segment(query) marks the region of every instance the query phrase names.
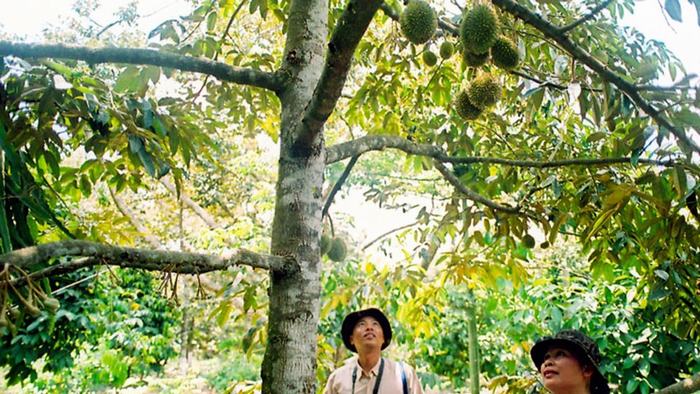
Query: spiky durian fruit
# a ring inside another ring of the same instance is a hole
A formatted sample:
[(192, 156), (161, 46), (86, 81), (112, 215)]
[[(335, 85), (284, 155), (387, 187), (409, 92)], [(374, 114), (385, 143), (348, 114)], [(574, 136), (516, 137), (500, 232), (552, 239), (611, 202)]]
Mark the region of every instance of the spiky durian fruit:
[(470, 100), (466, 91), (462, 89), (458, 94), (456, 99), (454, 103), (455, 108), (459, 116), (466, 120), (473, 120), (477, 118), (482, 112), (482, 110), (473, 105)]
[(529, 234), (527, 234), (523, 236), (522, 241), (523, 245), (527, 248), (531, 249), (535, 247), (536, 243), (535, 239)]
[(415, 44), (423, 44), (433, 37), (437, 29), (437, 16), (434, 10), (424, 0), (411, 0), (400, 15), (399, 22), (403, 33), (409, 41)]
[(490, 6), (483, 4), (479, 4), (464, 13), (460, 29), (460, 37), (465, 51), (477, 54), (482, 54), (488, 51), (495, 41), (498, 33), (498, 21), (495, 12)]
[(322, 255), (326, 254), (330, 250), (331, 244), (331, 239), (329, 235), (325, 233), (323, 233), (321, 237), (320, 244), (320, 254)]
[(473, 105), (479, 108), (484, 109), (495, 104), (500, 99), (501, 93), (501, 86), (493, 75), (489, 73), (482, 73), (475, 78), (470, 84), (467, 89), (467, 93), (470, 101)]
[(431, 67), (436, 65), (438, 59), (436, 54), (431, 51), (425, 50), (427, 51), (423, 51), (422, 58), (425, 64)]
[(439, 50), (440, 56), (444, 59), (448, 59), (453, 55), (454, 51), (454, 45), (450, 42), (448, 41), (444, 41), (441, 45)]
[(327, 254), (331, 260), (336, 262), (340, 262), (344, 260), (347, 254), (347, 250), (346, 246), (344, 242), (341, 238), (335, 237), (331, 242), (330, 249)]
[(500, 35), (496, 40), (491, 48), (491, 57), (494, 64), (499, 67), (508, 70), (514, 69), (518, 64), (520, 60), (518, 51), (516, 45), (510, 40)]
[(476, 54), (466, 51), (463, 54), (463, 60), (466, 65), (472, 67), (478, 67), (486, 63), (489, 57), (489, 53), (487, 52), (480, 54)]

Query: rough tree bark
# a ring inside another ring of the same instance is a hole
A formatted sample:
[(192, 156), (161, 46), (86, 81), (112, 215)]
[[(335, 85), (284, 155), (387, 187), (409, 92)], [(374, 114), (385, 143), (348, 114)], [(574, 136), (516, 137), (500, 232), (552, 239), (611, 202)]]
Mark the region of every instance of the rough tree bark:
[(320, 308), (320, 240), (322, 229), (322, 199), (323, 171), (327, 162), (322, 129), (341, 94), (355, 49), (382, 1), (374, 0), (351, 0), (338, 22), (326, 48), (328, 32), (328, 3), (323, 0), (294, 0), (291, 5), (282, 72), (291, 81), (279, 95), (282, 107), (280, 149), (275, 211), (272, 232), (271, 254), (281, 256), (293, 256), (302, 269), (292, 275), (281, 275), (271, 270), (268, 341), (262, 367), (263, 393), (314, 393), (316, 388), (316, 334)]
[(301, 116), (312, 95), (323, 65), (324, 44), (327, 33), (327, 2), (320, 0), (298, 0), (291, 3), (283, 69), (291, 82), (280, 95), (281, 107), (280, 148), (275, 210), (272, 231), (271, 254), (295, 256), (302, 269), (297, 274), (286, 276), (270, 272), (268, 340), (261, 371), (264, 393), (313, 393), (315, 389), (316, 328), (320, 309), (320, 258), (321, 208), (320, 191), (322, 187), (324, 162), (323, 139), (320, 134), (303, 151), (293, 149), (295, 125), (301, 122)]

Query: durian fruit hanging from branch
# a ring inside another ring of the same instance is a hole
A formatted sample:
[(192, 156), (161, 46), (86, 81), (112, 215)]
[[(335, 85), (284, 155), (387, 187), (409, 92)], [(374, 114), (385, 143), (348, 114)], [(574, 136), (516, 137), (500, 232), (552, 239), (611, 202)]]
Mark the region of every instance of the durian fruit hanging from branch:
[(422, 55), (422, 57), (423, 61), (426, 65), (431, 67), (436, 65), (438, 60), (437, 55), (433, 52), (429, 50), (425, 50)]
[(519, 53), (515, 44), (507, 38), (503, 36), (499, 36), (496, 40), (491, 48), (491, 57), (493, 64), (500, 68), (507, 70), (511, 70), (517, 67), (520, 61)]
[(491, 73), (481, 73), (471, 81), (467, 89), (469, 100), (472, 104), (478, 108), (483, 109), (492, 106), (497, 103), (501, 96), (501, 85)]
[(477, 67), (481, 66), (487, 62), (489, 58), (489, 54), (490, 53), (486, 52), (482, 54), (475, 54), (464, 50), (463, 55), (463, 60), (466, 65), (470, 67)]
[(525, 234), (522, 238), (522, 242), (525, 247), (529, 249), (531, 249), (535, 247), (536, 243), (535, 239), (529, 234)]
[(455, 108), (458, 115), (462, 118), (466, 120), (473, 120), (477, 118), (483, 111), (477, 107), (472, 104), (469, 98), (466, 90), (461, 90), (458, 94), (453, 104)]
[(451, 42), (447, 41), (444, 41), (441, 45), (439, 50), (440, 56), (441, 58), (446, 60), (448, 59), (453, 55), (454, 51), (454, 46)]
[(412, 43), (417, 45), (425, 43), (431, 39), (435, 33), (438, 25), (437, 15), (427, 2), (420, 0), (410, 0), (400, 16), (399, 21), (402, 33)]
[(339, 262), (343, 261), (347, 255), (347, 249), (345, 243), (340, 237), (336, 237), (331, 240), (330, 248), (327, 255), (332, 261)]
[(331, 237), (325, 232), (323, 232), (321, 237), (320, 244), (320, 254), (323, 255), (327, 254), (329, 252), (331, 245)]
[(497, 16), (493, 8), (486, 4), (478, 4), (469, 9), (465, 9), (460, 27), (460, 38), (462, 45), (464, 51), (475, 54), (483, 54), (488, 52), (491, 47), (496, 41), (499, 29)]

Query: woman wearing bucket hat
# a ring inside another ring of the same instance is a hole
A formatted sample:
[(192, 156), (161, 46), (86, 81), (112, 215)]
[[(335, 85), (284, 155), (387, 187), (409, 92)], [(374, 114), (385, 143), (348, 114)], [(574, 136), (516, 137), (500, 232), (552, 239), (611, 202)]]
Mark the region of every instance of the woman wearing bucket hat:
[(593, 340), (578, 330), (562, 330), (555, 335), (542, 338), (537, 341), (530, 351), (531, 357), (543, 380), (545, 388), (555, 394), (609, 394), (610, 390), (606, 379), (599, 370), (601, 358), (598, 347)]
[(369, 308), (348, 314), (344, 319), (341, 330), (341, 336), (344, 344), (352, 353), (357, 353), (357, 357), (352, 358), (331, 374), (324, 390), (324, 394), (422, 394), (422, 389), (415, 371), (408, 365), (382, 357), (381, 352), (390, 344), (392, 337), (392, 331), (388, 319), (379, 309)]

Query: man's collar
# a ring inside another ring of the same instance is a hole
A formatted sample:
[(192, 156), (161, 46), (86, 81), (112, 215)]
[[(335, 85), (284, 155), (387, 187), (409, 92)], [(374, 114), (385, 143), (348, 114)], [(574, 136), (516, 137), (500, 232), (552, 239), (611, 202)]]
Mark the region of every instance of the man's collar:
[[(377, 361), (375, 365), (370, 369), (370, 374), (373, 376), (377, 376), (382, 359), (382, 357), (380, 357)], [(358, 368), (358, 369), (362, 371), (363, 375), (365, 373), (361, 366), (359, 362), (359, 357), (355, 357), (355, 364)]]

